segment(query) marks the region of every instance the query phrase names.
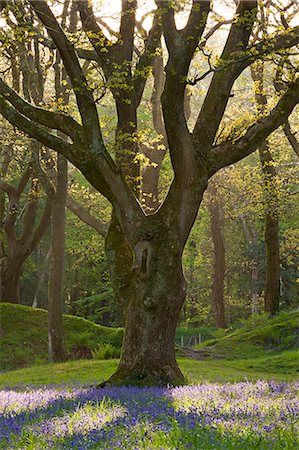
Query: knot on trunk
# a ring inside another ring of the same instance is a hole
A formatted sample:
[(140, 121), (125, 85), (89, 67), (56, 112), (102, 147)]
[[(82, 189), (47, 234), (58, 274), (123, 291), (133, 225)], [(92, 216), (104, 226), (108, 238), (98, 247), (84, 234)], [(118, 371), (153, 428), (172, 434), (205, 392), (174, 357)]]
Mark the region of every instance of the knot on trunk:
[(144, 307), (145, 309), (149, 311), (153, 311), (157, 309), (158, 306), (157, 301), (150, 297), (145, 297), (143, 301)]
[(138, 276), (143, 279), (147, 279), (149, 277), (150, 273), (150, 262), (152, 250), (151, 245), (148, 241), (141, 241), (136, 244), (134, 251), (134, 257), (135, 255), (134, 263), (132, 267), (132, 271)]
[(18, 211), (19, 207), (19, 203), (15, 201), (12, 201), (10, 204), (10, 209), (11, 213), (16, 213)]

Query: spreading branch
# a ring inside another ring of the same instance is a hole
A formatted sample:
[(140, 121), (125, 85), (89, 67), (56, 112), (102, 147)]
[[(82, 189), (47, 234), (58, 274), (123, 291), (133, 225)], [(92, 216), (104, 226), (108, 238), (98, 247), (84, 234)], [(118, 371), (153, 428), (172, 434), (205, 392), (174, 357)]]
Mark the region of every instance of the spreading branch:
[[(240, 74), (241, 70), (238, 64), (232, 64), (228, 70), (215, 72), (213, 77), (198, 118), (194, 128), (194, 139), (199, 153), (205, 152), (208, 147), (212, 145), (227, 104), (233, 84)], [(243, 1), (239, 3), (236, 11), (235, 20), (232, 25), (220, 59), (223, 63), (230, 61), (238, 55), (245, 53), (255, 20), (257, 1)]]
[(196, 166), (192, 149), (192, 137), (188, 129), (185, 114), (185, 95), (186, 81), (191, 60), (197, 47), (206, 25), (208, 13), (210, 8), (210, 2), (204, 1), (193, 0), (192, 8), (186, 26), (181, 30), (177, 30), (175, 22), (173, 5), (169, 2), (165, 1), (157, 1), (157, 6), (162, 16), (163, 24), (163, 31), (168, 51), (169, 56), (166, 68), (166, 76), (164, 92), (162, 98), (163, 113), (169, 146), (172, 163), (176, 176), (184, 179), (186, 173), (189, 173), (191, 179)]
[(290, 123), (287, 119), (284, 125), (283, 124), (283, 129), (286, 136), (290, 144), (297, 155), (299, 156), (299, 142), (297, 138), (295, 133), (293, 133), (291, 129)]
[(88, 88), (87, 82), (80, 65), (75, 51), (72, 45), (66, 37), (62, 29), (48, 6), (44, 0), (30, 0), (30, 4), (53, 40), (58, 50), (63, 61), (75, 94), (83, 125), (86, 139), (92, 143), (98, 142), (99, 147), (104, 151), (105, 149), (99, 123), (97, 111), (93, 98), (92, 92)]
[(76, 140), (81, 135), (83, 130), (81, 125), (68, 115), (58, 112), (49, 111), (42, 108), (36, 107), (24, 100), (1, 79), (0, 80), (0, 95), (9, 102), (23, 115), (39, 124), (52, 129), (56, 129), (71, 137), (72, 140)]
[(0, 95), (0, 112), (12, 125), (21, 130), (32, 137), (38, 140), (46, 146), (51, 148), (59, 152), (63, 152), (64, 155), (72, 159), (72, 154), (73, 148), (71, 144), (49, 132), (44, 128), (32, 120), (29, 119), (23, 115), (16, 109), (12, 106)]
[(209, 172), (210, 176), (217, 172), (221, 168), (239, 161), (253, 152), (258, 148), (262, 141), (266, 139), (275, 129), (284, 124), (294, 108), (299, 101), (299, 77), (295, 82), (289, 85), (289, 87), (278, 102), (274, 109), (265, 117), (261, 119), (255, 124), (249, 127), (245, 135), (233, 142), (228, 140), (212, 148), (209, 158)]

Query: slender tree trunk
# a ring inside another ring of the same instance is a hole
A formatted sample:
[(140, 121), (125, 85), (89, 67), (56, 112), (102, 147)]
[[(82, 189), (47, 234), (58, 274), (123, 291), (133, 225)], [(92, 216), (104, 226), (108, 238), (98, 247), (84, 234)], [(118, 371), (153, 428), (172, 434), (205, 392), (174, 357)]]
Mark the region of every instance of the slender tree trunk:
[(278, 312), (279, 308), (280, 288), (280, 255), (279, 232), (279, 221), (277, 209), (278, 205), (278, 201), (275, 186), (276, 171), (271, 153), (266, 142), (260, 147), (259, 152), (264, 178), (267, 202), (267, 206), (265, 214), (265, 230), (264, 235), (266, 250), (266, 272), (265, 295), (265, 311), (273, 315)]
[[(265, 295), (265, 311), (273, 315), (278, 312), (279, 308), (280, 288), (280, 260), (279, 235), (278, 200), (276, 190), (276, 176), (275, 163), (266, 140), (259, 146), (259, 153), (264, 179), (264, 187), (266, 200), (265, 225), (265, 234), (264, 232), (266, 251), (266, 272)], [(267, 109), (267, 97), (264, 90), (264, 63), (256, 63), (256, 65), (251, 67), (251, 73), (256, 87), (255, 94), (258, 112), (264, 113)]]
[(259, 266), (258, 262), (259, 258), (258, 245), (257, 231), (252, 226), (250, 232), (250, 244), (252, 248), (252, 258), (251, 265), (252, 263), (251, 272), (251, 313), (256, 315), (259, 311), (258, 305), (259, 291)]
[(4, 245), (5, 233), (3, 227), (4, 220), (5, 206), (5, 201), (4, 194), (1, 189), (0, 192), (0, 302), (5, 301), (4, 288), (4, 272), (5, 266), (4, 268), (5, 260), (5, 249)]
[(38, 297), (46, 278), (48, 271), (50, 258), (51, 256), (51, 247), (50, 247), (46, 255), (43, 266), (40, 272), (39, 273), (37, 287), (35, 292), (34, 299), (32, 305), (33, 308), (37, 308), (39, 303), (38, 301)]
[(259, 312), (259, 262), (258, 242), (256, 230), (252, 228), (250, 232), (251, 238), (249, 242), (251, 246), (252, 250), (251, 269), (251, 314), (258, 314)]
[(259, 263), (258, 244), (257, 233), (254, 227), (249, 225), (246, 221), (245, 217), (240, 214), (239, 219), (243, 229), (244, 234), (251, 251), (251, 313), (254, 314), (258, 313), (258, 306), (259, 284)]
[(213, 251), (214, 255), (213, 266), (212, 302), (215, 317), (216, 325), (219, 328), (227, 328), (225, 316), (224, 291), (225, 277), (225, 245), (223, 231), (223, 214), (217, 197), (217, 191), (214, 186), (211, 192), (211, 198), (209, 206), (211, 221), (211, 231), (213, 243)]
[(66, 359), (64, 343), (63, 316), (63, 285), (65, 229), (65, 216), (67, 193), (67, 161), (62, 155), (57, 155), (57, 187), (52, 206), (51, 233), (51, 257), (48, 292), (48, 309), (49, 361), (62, 361)]

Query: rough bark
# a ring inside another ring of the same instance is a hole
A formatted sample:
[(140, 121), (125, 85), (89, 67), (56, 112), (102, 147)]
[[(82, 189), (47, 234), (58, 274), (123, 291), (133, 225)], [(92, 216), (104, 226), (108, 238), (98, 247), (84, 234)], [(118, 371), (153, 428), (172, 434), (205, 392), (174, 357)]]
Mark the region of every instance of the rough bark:
[(131, 279), (131, 291), (127, 309), (123, 347), (120, 364), (117, 370), (107, 383), (133, 385), (153, 385), (180, 384), (184, 382), (184, 378), (176, 362), (174, 346), (175, 332), (179, 315), (185, 296), (185, 283), (182, 271), (181, 258), (181, 247), (178, 243), (178, 238), (174, 230), (165, 229), (162, 224), (158, 222), (148, 229), (147, 233), (135, 245)]
[(19, 261), (17, 262), (15, 258), (4, 257), (4, 260), (2, 264), (1, 277), (1, 301), (6, 302), (20, 304), (20, 279), (22, 272), (23, 261)]

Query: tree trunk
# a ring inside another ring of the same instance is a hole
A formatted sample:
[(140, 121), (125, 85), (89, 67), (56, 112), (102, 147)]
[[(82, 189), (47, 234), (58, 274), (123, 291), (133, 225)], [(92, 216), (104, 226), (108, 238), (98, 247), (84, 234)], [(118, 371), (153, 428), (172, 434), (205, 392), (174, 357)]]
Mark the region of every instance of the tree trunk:
[(244, 235), (250, 248), (251, 256), (250, 268), (251, 272), (251, 313), (256, 315), (259, 311), (258, 305), (259, 297), (259, 251), (257, 233), (255, 228), (253, 224), (248, 223), (243, 215), (239, 215), (238, 217), (243, 229)]
[[(153, 227), (152, 232), (144, 234), (143, 238), (138, 241), (134, 247), (134, 260), (131, 272), (131, 287), (127, 310), (124, 340), (121, 358), (117, 371), (107, 382), (116, 385), (155, 385), (180, 384), (184, 383), (184, 378), (176, 362), (174, 345), (175, 339), (175, 332), (180, 311), (185, 298), (185, 281), (183, 276), (181, 260), (182, 251), (178, 243), (178, 236), (174, 236), (174, 232), (169, 230), (156, 234)], [(156, 227), (164, 228), (160, 222)]]
[(48, 343), (49, 361), (62, 361), (66, 359), (64, 343), (63, 314), (63, 286), (65, 227), (65, 216), (67, 192), (67, 160), (62, 156), (58, 154), (57, 173), (57, 189), (53, 200), (52, 207), (51, 234), (51, 257), (48, 292)]
[(45, 282), (48, 273), (49, 263), (51, 255), (51, 245), (45, 257), (45, 259), (42, 267), (38, 275), (38, 280), (36, 289), (32, 305), (33, 308), (37, 308), (39, 304), (38, 297), (41, 290)]
[(264, 234), (266, 250), (266, 272), (265, 295), (265, 311), (273, 315), (277, 313), (279, 309), (280, 287), (280, 251), (279, 234), (278, 201), (276, 190), (276, 173), (274, 161), (268, 147), (266, 142), (259, 148), (260, 161), (261, 161), (264, 177), (266, 200), (265, 225), (265, 230)]
[(258, 293), (258, 276), (259, 278), (258, 266), (256, 262), (252, 261), (253, 266), (251, 270), (251, 314), (254, 315), (254, 314), (258, 314), (259, 311), (258, 306), (258, 298), (259, 300)]
[(220, 205), (216, 197), (218, 192), (214, 186), (211, 191), (211, 198), (209, 206), (211, 221), (211, 231), (213, 243), (213, 251), (214, 255), (213, 268), (212, 301), (217, 329), (218, 328), (227, 328), (225, 316), (224, 293), (225, 271), (225, 245), (222, 227), (222, 213)]
[[(0, 302), (5, 300), (4, 299), (4, 288), (3, 284), (4, 270), (4, 266), (5, 252), (4, 243), (5, 233), (3, 228), (5, 209), (5, 199), (4, 194), (0, 188)], [(2, 170), (1, 169), (0, 175), (3, 176)]]
[(16, 261), (8, 261), (7, 257), (2, 257), (1, 272), (0, 295), (0, 302), (8, 302), (18, 304), (20, 304), (20, 279), (22, 268), (23, 263), (20, 265), (16, 264)]
[[(259, 148), (259, 155), (264, 178), (264, 187), (266, 204), (265, 221), (265, 228), (266, 264), (265, 304), (265, 311), (273, 315), (278, 312), (279, 308), (280, 288), (280, 260), (279, 237), (278, 197), (276, 190), (276, 175), (275, 162), (273, 158), (267, 141), (264, 141)], [(251, 67), (251, 71), (252, 77), (255, 83), (255, 94), (258, 111), (263, 114), (267, 111), (267, 97), (264, 90), (264, 63), (259, 63)]]
[(265, 220), (265, 237), (267, 269), (266, 274), (265, 301), (265, 311), (273, 315), (278, 312), (279, 308), (280, 288), (280, 262), (279, 239), (279, 227), (278, 218), (268, 213), (267, 212)]

